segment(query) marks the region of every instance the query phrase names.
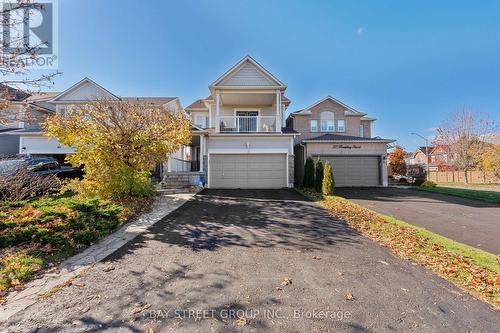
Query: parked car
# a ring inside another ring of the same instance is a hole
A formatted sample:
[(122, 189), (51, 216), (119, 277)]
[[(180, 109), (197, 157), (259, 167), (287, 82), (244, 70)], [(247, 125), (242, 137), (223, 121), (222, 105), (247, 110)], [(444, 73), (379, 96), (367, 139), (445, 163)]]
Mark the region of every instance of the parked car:
[(410, 177), (409, 177), (405, 175), (395, 175), (394, 174), (393, 179), (399, 183), (408, 183)]
[(61, 166), (56, 159), (49, 157), (34, 157), (32, 158), (22, 158), (16, 159), (0, 160), (0, 174), (7, 175), (14, 172), (20, 168), (26, 168), (31, 175), (57, 175), (59, 179), (78, 178), (82, 179), (83, 171), (79, 168), (68, 166)]

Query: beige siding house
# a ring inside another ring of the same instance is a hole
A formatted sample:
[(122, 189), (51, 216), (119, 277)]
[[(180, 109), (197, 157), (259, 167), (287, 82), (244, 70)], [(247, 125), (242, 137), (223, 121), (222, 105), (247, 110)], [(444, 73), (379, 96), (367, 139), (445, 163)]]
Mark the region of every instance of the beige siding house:
[(310, 156), (316, 159), (320, 158), (323, 162), (330, 161), (337, 186), (387, 186), (387, 144), (394, 141), (372, 136), (371, 125), (375, 120), (332, 97), (328, 96), (304, 109), (291, 113), (287, 120), (287, 127), (301, 134), (294, 139), (295, 171), (295, 186), (301, 186), (303, 181), (304, 167), (306, 157)]
[(128, 100), (148, 102), (164, 106), (167, 111), (170, 108), (182, 111), (182, 105), (177, 97), (123, 97), (115, 95), (89, 78), (84, 78), (62, 92), (55, 92), (34, 94), (28, 97), (25, 102), (26, 107), (23, 112), (30, 112), (33, 116), (28, 123), (22, 123), (19, 128), (8, 133), (16, 139), (17, 154), (21, 155), (38, 156), (51, 156), (63, 163), (65, 155), (73, 153), (73, 148), (62, 145), (57, 139), (49, 139), (44, 135), (44, 131), (41, 125), (45, 120), (47, 115), (69, 111), (76, 106), (103, 99), (124, 101)]
[[(285, 127), (285, 113), (290, 102), (284, 95), (287, 87), (272, 74), (248, 55), (208, 86), (210, 94), (207, 98), (197, 100), (185, 109), (191, 117), (194, 125), (199, 132), (193, 131), (193, 137), (200, 137), (190, 148), (189, 161), (199, 160), (199, 163), (190, 163), (198, 166), (207, 187), (212, 188), (275, 188), (292, 187), (294, 182), (294, 161), (293, 142), (297, 133)], [(179, 175), (178, 170), (169, 169), (170, 173), (166, 175), (166, 183), (173, 183), (189, 176)], [(184, 159), (186, 166), (188, 161)]]

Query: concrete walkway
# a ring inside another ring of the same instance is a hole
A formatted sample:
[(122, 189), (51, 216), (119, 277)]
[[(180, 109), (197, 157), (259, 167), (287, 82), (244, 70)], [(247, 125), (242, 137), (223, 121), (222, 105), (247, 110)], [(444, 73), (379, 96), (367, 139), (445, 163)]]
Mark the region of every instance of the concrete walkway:
[(144, 232), (148, 228), (179, 207), (194, 196), (194, 193), (184, 193), (182, 194), (173, 194), (157, 196), (150, 212), (144, 214), (134, 221), (130, 222), (112, 234), (80, 253), (64, 261), (56, 272), (45, 274), (39, 279), (32, 281), (26, 285), (25, 289), (19, 292), (14, 292), (9, 295), (5, 304), (1, 306), (0, 317), (0, 322), (6, 321), (13, 315), (23, 310), (37, 302), (41, 296), (62, 285), (67, 281), (77, 276), (86, 270), (94, 264), (102, 260), (124, 245), (128, 242)]

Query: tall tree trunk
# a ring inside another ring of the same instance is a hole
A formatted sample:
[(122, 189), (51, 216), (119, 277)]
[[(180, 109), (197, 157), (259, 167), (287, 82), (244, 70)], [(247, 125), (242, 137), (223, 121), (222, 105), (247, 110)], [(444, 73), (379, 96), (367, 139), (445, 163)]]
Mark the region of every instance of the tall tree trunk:
[(468, 172), (467, 167), (464, 171), (464, 176), (465, 176), (464, 180), (465, 184), (466, 184), (470, 183), (468, 181)]

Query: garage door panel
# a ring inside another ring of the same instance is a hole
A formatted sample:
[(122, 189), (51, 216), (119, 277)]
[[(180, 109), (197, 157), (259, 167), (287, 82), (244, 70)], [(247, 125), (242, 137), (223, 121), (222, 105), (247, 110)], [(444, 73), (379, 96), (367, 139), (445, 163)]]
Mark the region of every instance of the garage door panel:
[(324, 164), (328, 160), (331, 164), (336, 186), (376, 186), (380, 185), (380, 181), (379, 172), (380, 174), (379, 160), (379, 156), (320, 156)]
[(215, 188), (279, 188), (286, 187), (286, 154), (211, 154), (209, 164), (210, 176), (210, 187)]

